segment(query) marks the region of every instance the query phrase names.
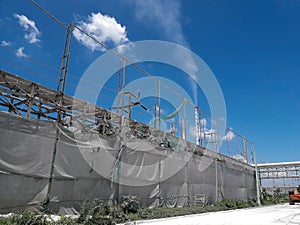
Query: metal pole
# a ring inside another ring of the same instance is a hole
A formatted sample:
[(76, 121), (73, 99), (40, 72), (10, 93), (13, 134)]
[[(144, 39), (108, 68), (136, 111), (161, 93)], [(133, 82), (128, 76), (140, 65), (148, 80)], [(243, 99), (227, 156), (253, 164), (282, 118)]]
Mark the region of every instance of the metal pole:
[(34, 94), (35, 90), (35, 85), (36, 84), (32, 83), (31, 92), (30, 94), (28, 107), (26, 117), (30, 117), (32, 107), (32, 103), (33, 99), (35, 92)]
[(158, 82), (158, 109), (159, 109), (158, 113), (159, 127), (159, 131), (161, 128), (161, 109), (160, 94), (160, 79)]
[(60, 92), (64, 92), (66, 83), (66, 80), (69, 62), (70, 54), (70, 50), (72, 38), (73, 24), (71, 22), (67, 29), (67, 32), (65, 42), (63, 55), (61, 61), (60, 72), (57, 87), (57, 91)]
[(118, 74), (118, 89), (117, 104), (116, 112), (119, 116), (120, 102), (120, 96), (121, 98), (120, 94), (122, 93), (120, 93), (122, 85), (123, 80), (122, 77), (122, 61), (120, 58), (120, 68)]
[(216, 187), (215, 191), (216, 193), (215, 194), (216, 198), (215, 196), (215, 202), (218, 202), (218, 172), (217, 168), (218, 164), (217, 161), (218, 161), (216, 156), (215, 161), (215, 169), (216, 175), (215, 173), (216, 179), (215, 183), (216, 181), (216, 185), (215, 189)]
[(127, 116), (129, 120), (131, 119), (131, 115), (132, 105), (131, 106), (132, 102), (132, 94), (130, 90), (128, 100), (128, 115)]
[(190, 206), (191, 205), (190, 198), (189, 182), (189, 159), (186, 164), (186, 174), (187, 178), (186, 176), (187, 191), (187, 196), (188, 194), (187, 198), (188, 202), (188, 206)]
[(68, 69), (70, 54), (70, 50), (72, 37), (73, 23), (70, 23), (68, 27), (67, 28), (67, 32), (66, 37), (63, 54), (61, 62), (60, 71), (57, 88), (57, 92), (59, 92), (58, 99), (57, 115), (56, 126), (56, 133), (54, 147), (53, 151), (52, 156), (50, 171), (48, 182), (48, 185), (46, 197), (43, 203), (43, 205), (47, 206), (50, 200), (50, 195), (52, 187), (55, 164), (57, 149), (59, 138), (60, 131), (59, 128), (59, 124), (61, 121), (61, 110), (63, 102), (63, 98), (66, 82), (67, 73)]
[[(156, 101), (156, 97), (155, 92), (154, 94), (154, 128), (156, 128), (156, 113), (157, 109), (156, 106), (157, 108)], [(157, 81), (155, 81), (154, 86), (154, 92), (156, 91), (157, 83)]]
[(46, 206), (49, 204), (50, 200), (50, 195), (52, 187), (53, 180), (53, 176), (55, 165), (54, 167), (55, 163), (56, 155), (57, 151), (57, 147), (59, 139), (59, 133), (58, 120), (56, 123), (56, 133), (54, 147), (52, 157), (50, 171), (50, 175), (48, 179), (48, 186), (45, 201), (44, 199), (43, 205)]
[(184, 122), (183, 120), (184, 125), (183, 130), (183, 139), (186, 140), (186, 101), (184, 98), (183, 102), (184, 100), (184, 112), (183, 110), (184, 116), (184, 120), (183, 118)]
[(181, 111), (179, 114), (180, 118), (180, 137), (183, 138), (183, 126), (182, 117), (181, 113), (182, 115)]
[(158, 198), (159, 203), (159, 207), (162, 205), (160, 205), (161, 203), (161, 199), (162, 201), (161, 196), (162, 198), (161, 191), (161, 182), (162, 178), (161, 174), (162, 176), (161, 171), (161, 162), (162, 158), (160, 154), (159, 156), (159, 172), (158, 170), (159, 174), (159, 180), (158, 185), (159, 191), (158, 196), (159, 200)]
[(120, 155), (119, 156), (116, 160), (117, 160), (117, 167), (118, 165), (117, 172), (118, 172), (117, 176), (118, 178), (116, 186), (116, 196), (117, 204), (120, 204), (121, 200), (120, 191), (120, 182), (121, 170), (122, 154), (124, 146), (125, 138), (125, 118), (124, 114), (125, 108), (124, 110), (125, 104), (125, 96), (126, 78), (126, 62), (124, 59), (123, 63), (122, 78), (122, 113), (121, 122), (120, 133), (121, 131), (120, 140), (120, 144), (121, 144), (119, 152)]
[(252, 146), (252, 150), (255, 166), (255, 170), (256, 180), (256, 184), (257, 198), (257, 202), (260, 207), (261, 205), (260, 196), (261, 198), (260, 193), (259, 174), (257, 164), (256, 155), (253, 145)]
[[(122, 83), (122, 90), (123, 88), (122, 93), (122, 117), (124, 117), (124, 112), (125, 98), (125, 94), (126, 78), (126, 62), (124, 59), (123, 63), (122, 78), (123, 78)], [(121, 126), (123, 126), (123, 124), (121, 121)]]
[(244, 159), (247, 164), (248, 162), (248, 153), (246, 140), (243, 136), (242, 139), (242, 141), (244, 153)]

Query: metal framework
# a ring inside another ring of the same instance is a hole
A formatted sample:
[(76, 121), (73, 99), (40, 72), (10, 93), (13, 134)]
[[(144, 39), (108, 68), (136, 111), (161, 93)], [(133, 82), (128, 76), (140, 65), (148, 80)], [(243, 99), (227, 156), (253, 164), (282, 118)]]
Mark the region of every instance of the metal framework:
[(297, 162), (290, 162), (274, 163), (258, 164), (259, 174), (260, 180), (262, 187), (263, 188), (268, 192), (273, 192), (275, 189), (280, 188), (281, 192), (287, 193), (289, 190), (293, 190), (293, 188), (298, 187), (300, 184), (300, 161), (295, 161)]
[[(27, 117), (55, 122), (57, 129), (57, 134), (66, 130), (59, 127), (63, 126), (73, 132), (94, 132), (99, 134), (116, 136), (122, 134), (122, 138), (127, 139), (145, 139), (154, 144), (158, 145), (163, 148), (173, 148), (175, 143), (180, 143), (180, 139), (171, 133), (167, 133), (153, 127), (130, 119), (130, 116), (120, 115), (76, 98), (64, 94), (60, 91), (56, 91), (46, 87), (22, 78), (4, 71), (0, 70), (0, 110), (7, 111), (23, 117)], [(185, 141), (186, 145), (178, 146), (183, 151), (190, 151), (196, 154), (202, 155), (205, 147)], [(216, 200), (218, 200), (218, 174), (217, 167), (219, 158), (215, 156), (216, 170)], [(236, 158), (236, 163), (244, 167), (247, 162)], [(52, 168), (49, 181), (48, 193), (50, 193), (53, 169)], [(54, 169), (56, 145), (54, 147), (52, 163)], [(218, 154), (212, 148), (209, 154)], [(219, 137), (214, 137), (211, 141), (219, 141)], [(49, 195), (43, 205), (47, 207)], [(131, 108), (131, 101), (130, 99), (128, 110)], [(218, 145), (218, 142), (212, 145)], [(118, 185), (116, 189), (118, 194)]]
[[(56, 122), (59, 114), (62, 119), (59, 124), (68, 128), (72, 127), (74, 132), (80, 131), (81, 132), (85, 131), (94, 132), (112, 135), (116, 134), (120, 128), (122, 120), (122, 116), (120, 115), (76, 98), (67, 95), (63, 95), (59, 92), (9, 73), (2, 70), (0, 70), (0, 110), (6, 111), (23, 117), (27, 117)], [(138, 122), (124, 116), (123, 119), (127, 127), (127, 134), (136, 138), (148, 138), (151, 142), (162, 143), (162, 139), (167, 135), (166, 133), (150, 126)]]
[[(28, 117), (36, 119), (47, 120), (57, 122), (58, 115), (60, 114), (62, 119), (59, 124), (68, 128), (72, 128), (72, 132), (85, 131), (103, 133), (113, 135), (118, 132), (122, 123), (122, 115), (104, 109), (79, 99), (66, 95), (61, 95), (61, 91), (56, 91), (49, 88), (1, 70), (0, 71), (0, 110), (7, 111), (24, 117)], [(133, 120), (125, 116), (124, 117), (124, 121), (126, 125), (126, 135), (136, 138), (147, 138), (149, 141), (157, 143), (163, 146), (167, 146), (167, 143), (164, 144), (166, 135), (174, 140), (180, 138), (175, 136), (172, 132), (167, 133), (151, 126)], [(200, 141), (200, 148), (205, 148), (202, 144), (207, 144)], [(134, 105), (138, 103), (134, 101)]]

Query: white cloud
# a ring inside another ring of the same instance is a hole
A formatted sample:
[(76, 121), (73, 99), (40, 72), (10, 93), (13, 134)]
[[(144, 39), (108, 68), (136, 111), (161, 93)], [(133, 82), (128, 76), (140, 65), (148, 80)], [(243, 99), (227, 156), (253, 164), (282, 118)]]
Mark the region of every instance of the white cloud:
[[(116, 49), (117, 49), (118, 53), (123, 54), (126, 52), (128, 52), (133, 46), (134, 48), (134, 44), (132, 42), (128, 42), (128, 43), (118, 45)], [(129, 58), (134, 59), (136, 58), (136, 56), (132, 56)]]
[(32, 43), (36, 43), (40, 42), (40, 38), (39, 40), (38, 38), (41, 34), (37, 27), (36, 26), (34, 21), (29, 19), (24, 15), (14, 14), (14, 17), (18, 19), (18, 22), (21, 27), (26, 31), (25, 36), (24, 36), (27, 41), (32, 44)]
[(30, 56), (24, 53), (24, 47), (21, 47), (18, 49), (17, 50), (15, 53), (17, 57), (26, 58), (27, 58)]
[(1, 41), (1, 46), (4, 47), (11, 46), (12, 43), (8, 41), (3, 41), (5, 40)]
[[(86, 21), (79, 21), (78, 26), (80, 28), (96, 38), (99, 41), (107, 45), (108, 44), (113, 45), (113, 47), (117, 46), (122, 45), (122, 47), (120, 47), (120, 51), (123, 51), (125, 47), (124, 43), (125, 44), (129, 42), (129, 40), (127, 37), (126, 27), (118, 23), (115, 18), (107, 15), (103, 15), (100, 12), (96, 13), (92, 13), (88, 17)], [(82, 33), (78, 29), (74, 29), (73, 33), (76, 40), (85, 46), (93, 51), (95, 50), (106, 51), (102, 47), (90, 38)]]
[(235, 136), (235, 134), (231, 131), (229, 129), (229, 132), (228, 130), (226, 134), (223, 138), (223, 140), (228, 140), (228, 141), (232, 140)]

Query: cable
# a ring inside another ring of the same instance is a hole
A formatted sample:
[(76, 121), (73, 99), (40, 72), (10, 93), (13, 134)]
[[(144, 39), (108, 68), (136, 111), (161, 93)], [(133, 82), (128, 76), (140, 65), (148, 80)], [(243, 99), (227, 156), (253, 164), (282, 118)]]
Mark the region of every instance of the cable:
[[(153, 76), (153, 75), (146, 71), (135, 63), (131, 61), (117, 52), (116, 51), (112, 51), (112, 49), (103, 43), (98, 40), (92, 35), (88, 33), (76, 25), (75, 24), (72, 26), (90, 38), (98, 44), (105, 49), (110, 53), (118, 57), (122, 60), (126, 62), (128, 62), (137, 69), (146, 75), (150, 77), (154, 80), (156, 81), (160, 81), (161, 85), (163, 86), (175, 94), (180, 97), (184, 97), (183, 96), (179, 94), (174, 90), (162, 82), (158, 79)], [(54, 16), (49, 12), (43, 8), (33, 0), (30, 0), (33, 4), (46, 14), (51, 18), (57, 23), (67, 30), (68, 30), (68, 26), (67, 26), (62, 22)], [(195, 104), (184, 98), (185, 99), (187, 103), (189, 103), (194, 106), (195, 106)]]
[[(57, 72), (58, 70), (59, 72), (59, 69), (55, 67), (40, 61), (36, 59), (31, 57), (32, 56), (25, 56), (27, 57), (23, 57), (23, 59), (26, 59), (34, 62), (50, 69), (53, 71)], [(15, 50), (8, 46), (2, 46), (2, 45), (0, 46), (6, 49), (15, 54)]]
[[(112, 91), (117, 92), (115, 89), (105, 86), (101, 86), (97, 84), (94, 82), (90, 81), (86, 79), (83, 79), (79, 76), (68, 73), (69, 77), (73, 77), (74, 78), (90, 85), (91, 85), (102, 88)], [(32, 57), (28, 56), (23, 59), (29, 60), (35, 63), (43, 66), (44, 67), (51, 69), (52, 71), (59, 72), (59, 69), (55, 67), (40, 61)], [(11, 47), (7, 46), (0, 46), (8, 50), (13, 53), (15, 53), (15, 52)], [(56, 79), (47, 75), (42, 75), (45, 77), (49, 79), (57, 81), (56, 80)], [(37, 75), (36, 72), (27, 68), (26, 70)], [(20, 68), (22, 67), (16, 64), (14, 66), (20, 67)], [(11, 61), (9, 64), (13, 64)]]
[(30, 0), (32, 3), (42, 11), (45, 13), (57, 23), (66, 29), (68, 29), (68, 26), (63, 23), (59, 20), (46, 10), (43, 8), (33, 0)]
[(21, 66), (20, 65), (7, 60), (1, 59), (0, 57), (0, 61), (4, 62), (5, 63), (9, 64), (13, 66), (26, 71), (32, 74), (45, 78), (56, 81), (56, 79), (48, 75), (43, 74), (32, 70), (28, 68)]

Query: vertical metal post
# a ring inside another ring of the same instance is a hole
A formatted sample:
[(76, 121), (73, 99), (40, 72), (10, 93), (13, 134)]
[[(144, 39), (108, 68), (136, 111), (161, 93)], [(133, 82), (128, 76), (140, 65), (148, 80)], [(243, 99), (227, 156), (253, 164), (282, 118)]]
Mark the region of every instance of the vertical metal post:
[(121, 170), (121, 166), (123, 150), (125, 147), (125, 130), (126, 132), (125, 125), (125, 118), (126, 117), (122, 116), (121, 120), (122, 125), (120, 131), (120, 148), (118, 158), (116, 159), (117, 173), (117, 180), (115, 188), (117, 204), (120, 204), (121, 202), (120, 188)]
[(157, 102), (156, 92), (157, 86), (157, 82), (155, 79), (154, 84), (154, 125), (153, 123), (155, 129), (156, 127), (156, 121), (157, 107), (156, 100)]
[(117, 101), (117, 105), (116, 109), (117, 109), (116, 113), (119, 114), (120, 104), (120, 98), (121, 93), (120, 93), (123, 81), (122, 72), (123, 74), (122, 67), (122, 61), (120, 58), (120, 68), (118, 74), (118, 92)]
[(28, 107), (26, 117), (30, 117), (32, 106), (33, 96), (34, 98), (35, 85), (36, 84), (32, 83), (31, 92), (30, 94)]
[(124, 116), (125, 108), (125, 97), (126, 77), (126, 61), (127, 60), (123, 59), (122, 74), (122, 108), (120, 132), (120, 145), (119, 156), (118, 156), (116, 164), (118, 168), (117, 169), (118, 174), (117, 175), (118, 178), (115, 189), (116, 194), (116, 198), (118, 205), (121, 201), (120, 190), (120, 182), (121, 170), (122, 154), (124, 146), (125, 138), (125, 125), (126, 127), (125, 120), (125, 114)]
[(244, 158), (246, 163), (248, 163), (248, 156), (247, 145), (246, 140), (243, 136), (242, 138), (243, 147), (244, 153)]
[(184, 104), (183, 108), (184, 106), (183, 113), (184, 115), (183, 118), (184, 116), (183, 121), (184, 124), (183, 129), (183, 139), (186, 140), (186, 101), (187, 100), (183, 99), (184, 103)]
[[(123, 118), (124, 116), (124, 112), (125, 108), (124, 110), (125, 102), (125, 95), (126, 79), (126, 62), (124, 58), (123, 60), (122, 75), (122, 114), (121, 114)], [(123, 126), (123, 122), (121, 122), (121, 126)], [(124, 119), (120, 120), (123, 121), (123, 120)]]
[(216, 178), (215, 183), (216, 181), (215, 194), (215, 202), (218, 202), (218, 168), (217, 170), (218, 166), (218, 160), (216, 156), (215, 159), (215, 174)]
[(60, 131), (59, 128), (59, 124), (61, 121), (61, 110), (63, 103), (63, 98), (66, 82), (68, 68), (70, 55), (70, 50), (72, 37), (73, 27), (73, 23), (71, 23), (68, 27), (65, 43), (64, 48), (63, 54), (61, 62), (60, 70), (57, 88), (57, 92), (59, 92), (58, 99), (57, 115), (56, 126), (56, 131), (54, 147), (52, 157), (50, 171), (48, 182), (48, 185), (46, 197), (43, 203), (43, 205), (47, 206), (50, 200), (50, 195), (52, 187), (53, 179), (55, 164), (57, 149), (59, 138)]
[(159, 130), (161, 130), (161, 108), (160, 93), (160, 89), (161, 85), (160, 84), (160, 79), (158, 82), (158, 110), (159, 108), (158, 114), (159, 126)]
[(296, 177), (298, 177), (297, 181), (298, 179), (298, 186), (300, 186), (300, 177), (298, 173), (299, 171), (299, 167), (296, 167), (295, 165)]
[(70, 50), (72, 38), (73, 28), (73, 23), (70, 23), (68, 27), (66, 38), (65, 42), (63, 55), (61, 61), (60, 72), (58, 81), (57, 90), (59, 92), (64, 92), (65, 88), (67, 74), (69, 62), (70, 54)]
[(162, 174), (161, 167), (161, 155), (159, 155), (159, 173), (158, 171), (159, 175), (159, 179), (158, 186), (159, 190), (157, 191), (159, 191), (158, 195), (159, 201), (158, 199), (159, 203), (159, 206), (162, 206), (160, 205), (161, 203), (161, 196), (162, 198), (161, 193), (161, 184), (162, 176), (161, 172)]
[(128, 101), (128, 115), (127, 116), (129, 120), (131, 117), (132, 104), (131, 106), (132, 102), (132, 94), (130, 89), (130, 92), (127, 94), (129, 94)]
[(9, 102), (10, 104), (9, 105), (8, 112), (11, 112), (12, 111), (14, 107), (13, 108), (14, 104), (14, 100), (12, 97)]
[(259, 174), (257, 164), (256, 155), (253, 145), (252, 146), (252, 152), (255, 165), (255, 169), (256, 183), (257, 198), (257, 202), (259, 206), (261, 205), (260, 196), (261, 198), (260, 193), (260, 187)]
[(86, 121), (87, 107), (87, 103), (85, 102), (83, 106), (84, 107), (83, 110), (83, 114), (81, 120), (82, 118), (82, 130), (85, 131), (86, 129)]
[(179, 113), (180, 119), (180, 137), (183, 138), (183, 125), (181, 112)]
[(189, 159), (186, 163), (186, 177), (187, 175), (186, 179), (187, 191), (187, 196), (188, 194), (187, 198), (188, 202), (188, 206), (190, 206), (191, 205), (190, 198), (189, 181), (188, 183), (189, 179)]

